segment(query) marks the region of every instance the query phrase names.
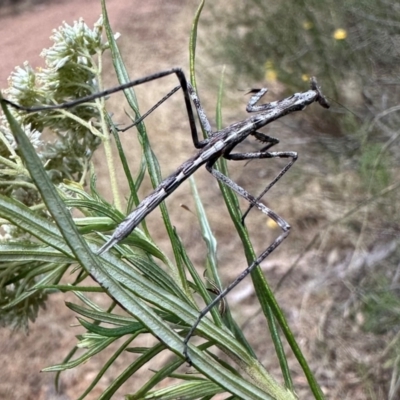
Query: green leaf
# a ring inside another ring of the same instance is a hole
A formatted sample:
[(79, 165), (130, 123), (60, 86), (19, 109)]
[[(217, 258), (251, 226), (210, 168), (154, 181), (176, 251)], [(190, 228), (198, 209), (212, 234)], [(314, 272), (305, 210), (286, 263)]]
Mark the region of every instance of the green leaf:
[(13, 244), (11, 243), (9, 244), (1, 244), (0, 251), (0, 262), (11, 262), (15, 261), (26, 262), (32, 262), (39, 261), (56, 264), (59, 263), (69, 264), (75, 261), (72, 257), (69, 257), (57, 251), (52, 248), (41, 246), (31, 243), (26, 243), (22, 244), (18, 243)]
[(66, 302), (66, 306), (75, 312), (81, 315), (92, 319), (98, 323), (105, 323), (120, 326), (125, 326), (130, 325), (137, 322), (137, 320), (129, 316), (123, 316), (115, 314), (108, 312), (92, 310), (70, 302)]
[(97, 334), (106, 337), (116, 337), (118, 338), (130, 334), (134, 334), (141, 330), (145, 334), (147, 330), (144, 327), (142, 323), (138, 322), (134, 322), (130, 324), (123, 327), (117, 328), (107, 328), (99, 326), (100, 325), (90, 323), (79, 317), (78, 320), (84, 328), (86, 328), (89, 332)]
[(71, 252), (63, 239), (59, 229), (53, 224), (45, 218), (39, 216), (23, 204), (11, 198), (0, 195), (0, 217), (4, 218), (41, 241), (67, 255), (71, 255)]

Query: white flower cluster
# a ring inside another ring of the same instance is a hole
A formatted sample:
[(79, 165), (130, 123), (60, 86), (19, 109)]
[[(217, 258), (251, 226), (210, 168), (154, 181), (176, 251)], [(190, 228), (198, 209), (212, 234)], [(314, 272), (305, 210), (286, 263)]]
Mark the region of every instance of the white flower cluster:
[(26, 61), (23, 68), (17, 66), (9, 79), (9, 89), (5, 91), (10, 101), (26, 106), (53, 104), (61, 98), (76, 98), (82, 96), (81, 91), (75, 89), (84, 87), (85, 95), (97, 90), (95, 83), (98, 71), (93, 59), (93, 55), (101, 55), (108, 45), (102, 41), (102, 17), (95, 23), (93, 31), (81, 20), (74, 22), (72, 27), (65, 22), (56, 30), (50, 38), (54, 43), (52, 47), (43, 50), (41, 54), (45, 61), (45, 68), (35, 72)]
[[(21, 66), (16, 67), (9, 79), (9, 88), (3, 92), (10, 101), (25, 107), (42, 106), (58, 104), (98, 92), (98, 79), (101, 72), (98, 67), (101, 55), (109, 46), (102, 38), (103, 22), (101, 17), (91, 30), (81, 18), (71, 26), (64, 22), (58, 29), (53, 31), (51, 38), (53, 45), (48, 49), (43, 50), (41, 54), (45, 61), (45, 68), (36, 71), (26, 62)], [(76, 106), (70, 114), (63, 110), (57, 110), (29, 113), (17, 110), (11, 107), (9, 109), (24, 130), (41, 157), (52, 178), (58, 183), (64, 179), (77, 180), (88, 165), (88, 159), (101, 141), (88, 128), (88, 121), (98, 120), (100, 112), (95, 102)], [(17, 157), (15, 141), (5, 117), (0, 115), (0, 173), (7, 181), (7, 174), (15, 178), (16, 173), (11, 173), (9, 160)], [(44, 129), (53, 133), (54, 142), (43, 142), (41, 135)]]

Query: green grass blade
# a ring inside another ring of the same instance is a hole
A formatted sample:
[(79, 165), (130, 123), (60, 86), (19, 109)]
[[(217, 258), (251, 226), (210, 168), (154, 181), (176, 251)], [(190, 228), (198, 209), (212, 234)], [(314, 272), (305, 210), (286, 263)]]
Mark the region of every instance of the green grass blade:
[[(113, 122), (109, 114), (106, 115), (106, 120), (114, 138), (117, 149), (125, 175), (127, 179), (128, 184), (130, 191), (130, 196), (132, 199), (135, 206), (139, 205), (139, 198), (137, 192), (138, 185), (137, 187), (132, 176), (126, 156), (118, 133), (114, 126)], [(143, 220), (142, 227), (148, 234), (146, 225)], [(127, 212), (131, 212), (131, 208), (129, 205)]]
[[(180, 282), (185, 291), (189, 293), (183, 266), (178, 250), (179, 246), (175, 241), (175, 237), (172, 224), (169, 217), (164, 201), (160, 206), (160, 208), (165, 226), (170, 239), (176, 263), (176, 267), (169, 263), (169, 267), (174, 275), (176, 280)], [(154, 188), (158, 186), (161, 181), (161, 174), (158, 162), (151, 148), (143, 122), (137, 125), (140, 141), (144, 154), (151, 181)], [(112, 54), (113, 61), (119, 82), (122, 84), (130, 81), (130, 79), (115, 41), (109, 22), (105, 5), (105, 0), (102, 0), (102, 9), (104, 21), (104, 25)], [(127, 101), (134, 111), (136, 119), (140, 117), (136, 100), (133, 89), (129, 89), (124, 91)]]
[(189, 42), (189, 53), (190, 75), (190, 81), (193, 87), (197, 90), (196, 78), (195, 73), (195, 57), (196, 51), (197, 35), (199, 19), (203, 8), (205, 4), (205, 0), (202, 0), (195, 14), (192, 26)]
[(220, 289), (222, 288), (222, 283), (219, 276), (217, 272), (217, 242), (209, 224), (206, 213), (204, 208), (193, 177), (191, 177), (189, 181), (195, 203), (197, 216), (199, 221), (203, 239), (206, 244), (207, 248), (207, 255), (208, 269), (210, 272), (211, 278), (217, 287)]

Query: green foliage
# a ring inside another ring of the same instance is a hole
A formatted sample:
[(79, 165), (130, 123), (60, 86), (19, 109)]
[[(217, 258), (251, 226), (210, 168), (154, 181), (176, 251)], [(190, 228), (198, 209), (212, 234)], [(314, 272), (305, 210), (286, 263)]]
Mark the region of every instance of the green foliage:
[[(206, 340), (200, 345), (189, 344), (191, 362), (199, 375), (184, 374), (183, 338), (198, 316), (198, 307), (193, 298), (193, 289), (200, 294), (205, 302), (209, 302), (209, 289), (192, 265), (178, 236), (173, 228), (165, 205), (161, 205), (164, 224), (174, 252), (173, 262), (154, 242), (144, 223), (131, 234), (124, 243), (100, 257), (96, 252), (105, 239), (100, 231), (111, 231), (139, 201), (137, 192), (146, 169), (154, 187), (160, 182), (160, 171), (157, 160), (151, 149), (144, 124), (138, 125), (139, 141), (143, 155), (137, 181), (132, 177), (116, 132), (112, 131), (131, 192), (127, 210), (121, 210), (108, 128), (113, 126), (102, 99), (86, 103), (71, 110), (57, 110), (29, 114), (18, 112), (1, 102), (4, 114), (0, 130), (3, 149), (0, 164), (8, 186), (0, 198), (0, 216), (7, 230), (0, 247), (0, 320), (3, 325), (27, 327), (28, 319), (34, 320), (49, 294), (55, 291), (72, 291), (81, 304), (66, 304), (80, 316), (78, 320), (85, 332), (77, 337), (78, 344), (61, 363), (44, 370), (59, 372), (76, 367), (107, 348), (118, 340), (122, 341), (82, 396), (86, 397), (119, 356), (126, 352), (138, 354), (129, 366), (114, 379), (100, 398), (109, 399), (137, 370), (167, 349), (171, 352), (170, 362), (150, 377), (144, 386), (127, 398), (210, 398), (217, 393), (228, 392), (240, 399), (295, 399), (294, 389), (279, 331), (281, 329), (304, 371), (316, 399), (323, 399), (322, 394), (267, 283), (258, 269), (253, 276), (258, 297), (271, 330), (271, 335), (282, 370), (285, 386), (279, 385), (258, 361), (253, 350), (228, 312), (223, 319), (216, 310), (198, 326), (196, 333)], [(72, 27), (65, 25), (54, 34), (55, 47), (45, 52), (48, 68), (37, 74), (27, 65), (15, 71), (8, 95), (10, 100), (20, 102), (27, 106), (55, 104), (101, 90), (101, 58), (104, 51), (110, 48), (117, 76), (121, 83), (130, 81), (109, 24), (104, 1), (102, 18), (91, 31), (81, 20)], [(110, 174), (110, 183), (115, 206), (106, 202), (97, 191), (94, 175), (90, 175), (90, 187), (87, 193), (82, 186), (90, 172), (90, 158), (100, 142), (104, 145)], [(216, 246), (199, 196), (192, 181), (197, 210), (204, 239), (208, 245), (208, 261), (217, 290), (218, 284)], [(242, 239), (249, 263), (255, 258), (246, 230), (241, 223), (236, 198), (226, 187), (222, 189), (227, 206)], [(197, 26), (203, 1), (194, 20), (191, 41), (191, 70), (193, 79)], [(42, 129), (51, 129), (59, 139), (53, 147), (41, 146)], [(152, 334), (156, 343), (147, 348), (135, 347), (134, 339), (143, 334)], [(90, 299), (90, 292), (100, 292), (109, 299), (110, 305), (106, 310)], [(26, 187), (35, 194), (33, 202), (20, 201), (15, 188)], [(124, 93), (137, 119), (140, 115), (133, 89)], [(75, 162), (59, 165), (67, 150), (74, 149)], [(174, 378), (179, 383), (160, 390), (155, 386), (167, 379)], [(83, 216), (73, 219), (70, 209), (78, 209)], [(92, 277), (93, 286), (83, 286), (83, 280)], [(216, 354), (215, 347), (224, 352), (223, 360)], [(67, 279), (73, 273), (68, 284), (60, 284), (61, 278)], [(86, 349), (74, 359), (76, 348)], [(107, 43), (100, 38), (103, 29), (107, 36)], [(188, 272), (193, 282), (189, 284), (186, 278)], [(217, 104), (220, 116), (221, 96)], [(54, 179), (53, 169), (59, 179)]]

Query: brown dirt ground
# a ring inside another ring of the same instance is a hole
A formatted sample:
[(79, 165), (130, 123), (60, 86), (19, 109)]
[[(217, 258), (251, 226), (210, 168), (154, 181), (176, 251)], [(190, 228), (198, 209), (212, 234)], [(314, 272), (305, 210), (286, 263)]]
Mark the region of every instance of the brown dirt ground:
[[(325, 252), (321, 253), (318, 249), (307, 252), (297, 268), (279, 292), (278, 297), (301, 346), (328, 398), (361, 400), (369, 398), (368, 384), (373, 385), (375, 393), (386, 393), (387, 378), (381, 368), (371, 368), (370, 355), (384, 346), (385, 340), (363, 333), (358, 324), (350, 324), (344, 317), (346, 309), (339, 310), (333, 305), (341, 297), (350, 297), (340, 275), (345, 269), (347, 252), (325, 245)], [(2, 373), (0, 383), (0, 398), (9, 400), (24, 399), (73, 399), (78, 397), (91, 381), (106, 358), (103, 354), (76, 369), (61, 374), (61, 393), (56, 393), (52, 373), (40, 373), (41, 368), (58, 363), (76, 343), (75, 335), (82, 331), (70, 325), (76, 324), (75, 315), (64, 306), (64, 301), (73, 299), (60, 293), (51, 297), (46, 312), (42, 312), (27, 336), (20, 332), (11, 335), (6, 329), (0, 331)], [(122, 33), (119, 43), (132, 78), (175, 66), (183, 66), (187, 71), (188, 59), (188, 36), (197, 1), (108, 0), (108, 8), (113, 29)], [(6, 80), (15, 65), (21, 65), (26, 59), (34, 66), (41, 66), (40, 51), (51, 44), (48, 38), (52, 29), (58, 27), (64, 19), (68, 24), (82, 16), (90, 27), (100, 14), (99, 0), (70, 0), (54, 2), (26, 1), (0, 10), (0, 87), (6, 87)], [(273, 285), (277, 282), (318, 230), (319, 224), (318, 216), (332, 204), (327, 201), (314, 175), (304, 183), (306, 194), (298, 201), (283, 201), (286, 188), (279, 187), (267, 203), (272, 205), (298, 228), (274, 257), (263, 263), (264, 272)], [(154, 116), (149, 119), (147, 125), (165, 176), (192, 153), (192, 147), (179, 94)], [(220, 264), (224, 269), (225, 282), (230, 281), (245, 264), (243, 256), (238, 252), (239, 240), (234, 234), (214, 181), (206, 172), (200, 171), (196, 179), (219, 244)], [(251, 280), (246, 280), (230, 297), (230, 305), (239, 322), (246, 325), (245, 332), (261, 360), (276, 377), (280, 374), (268, 339), (262, 333), (265, 327), (257, 307), (253, 304)], [(189, 247), (194, 262), (201, 267), (204, 263), (205, 251), (195, 217), (178, 206), (183, 203), (194, 210), (188, 183), (175, 193), (167, 202), (175, 225)], [(252, 163), (247, 167), (236, 168), (233, 173), (237, 182), (247, 184), (257, 192), (260, 187), (249, 181), (249, 176), (256, 178), (259, 186), (273, 174), (260, 168), (262, 164)], [(171, 79), (137, 91), (144, 111), (176, 83)], [(96, 399), (122, 368), (128, 364), (131, 356), (126, 353), (87, 398)], [(143, 369), (124, 385), (115, 398), (139, 388), (148, 374), (148, 369)], [(163, 230), (158, 230), (160, 214), (154, 213), (148, 220), (155, 239), (170, 253)], [(201, 75), (199, 85), (205, 88), (201, 94), (211, 116), (217, 85), (207, 85)], [(289, 356), (300, 398), (308, 398), (305, 380), (296, 362)], [(244, 102), (229, 100), (224, 106), (227, 110), (227, 120), (244, 116)], [(246, 223), (252, 232), (267, 232), (265, 222), (256, 215)], [(107, 187), (101, 183), (107, 172), (101, 168), (102, 157), (100, 153), (95, 159), (100, 190), (107, 196)], [(131, 143), (132, 138), (125, 137), (125, 143), (133, 169), (138, 155)], [(273, 233), (253, 236), (256, 246), (260, 251), (264, 243), (272, 238)], [(218, 73), (220, 67), (203, 58), (201, 45), (198, 51), (201, 64)], [(355, 275), (363, 273), (362, 256), (355, 252), (352, 257), (361, 260), (353, 271)], [(115, 118), (123, 118), (123, 112), (117, 100), (113, 100), (116, 105)], [(351, 184), (352, 176), (341, 177), (345, 186)], [(105, 83), (107, 87), (115, 84), (115, 79), (110, 76)], [(332, 239), (333, 232), (326, 232), (325, 241)], [(157, 369), (165, 358), (151, 368)], [(121, 181), (121, 187), (127, 192), (126, 184)], [(238, 95), (234, 92), (228, 95), (229, 99)], [(366, 368), (363, 374), (359, 373), (360, 368)], [(111, 71), (109, 61), (105, 68)]]

